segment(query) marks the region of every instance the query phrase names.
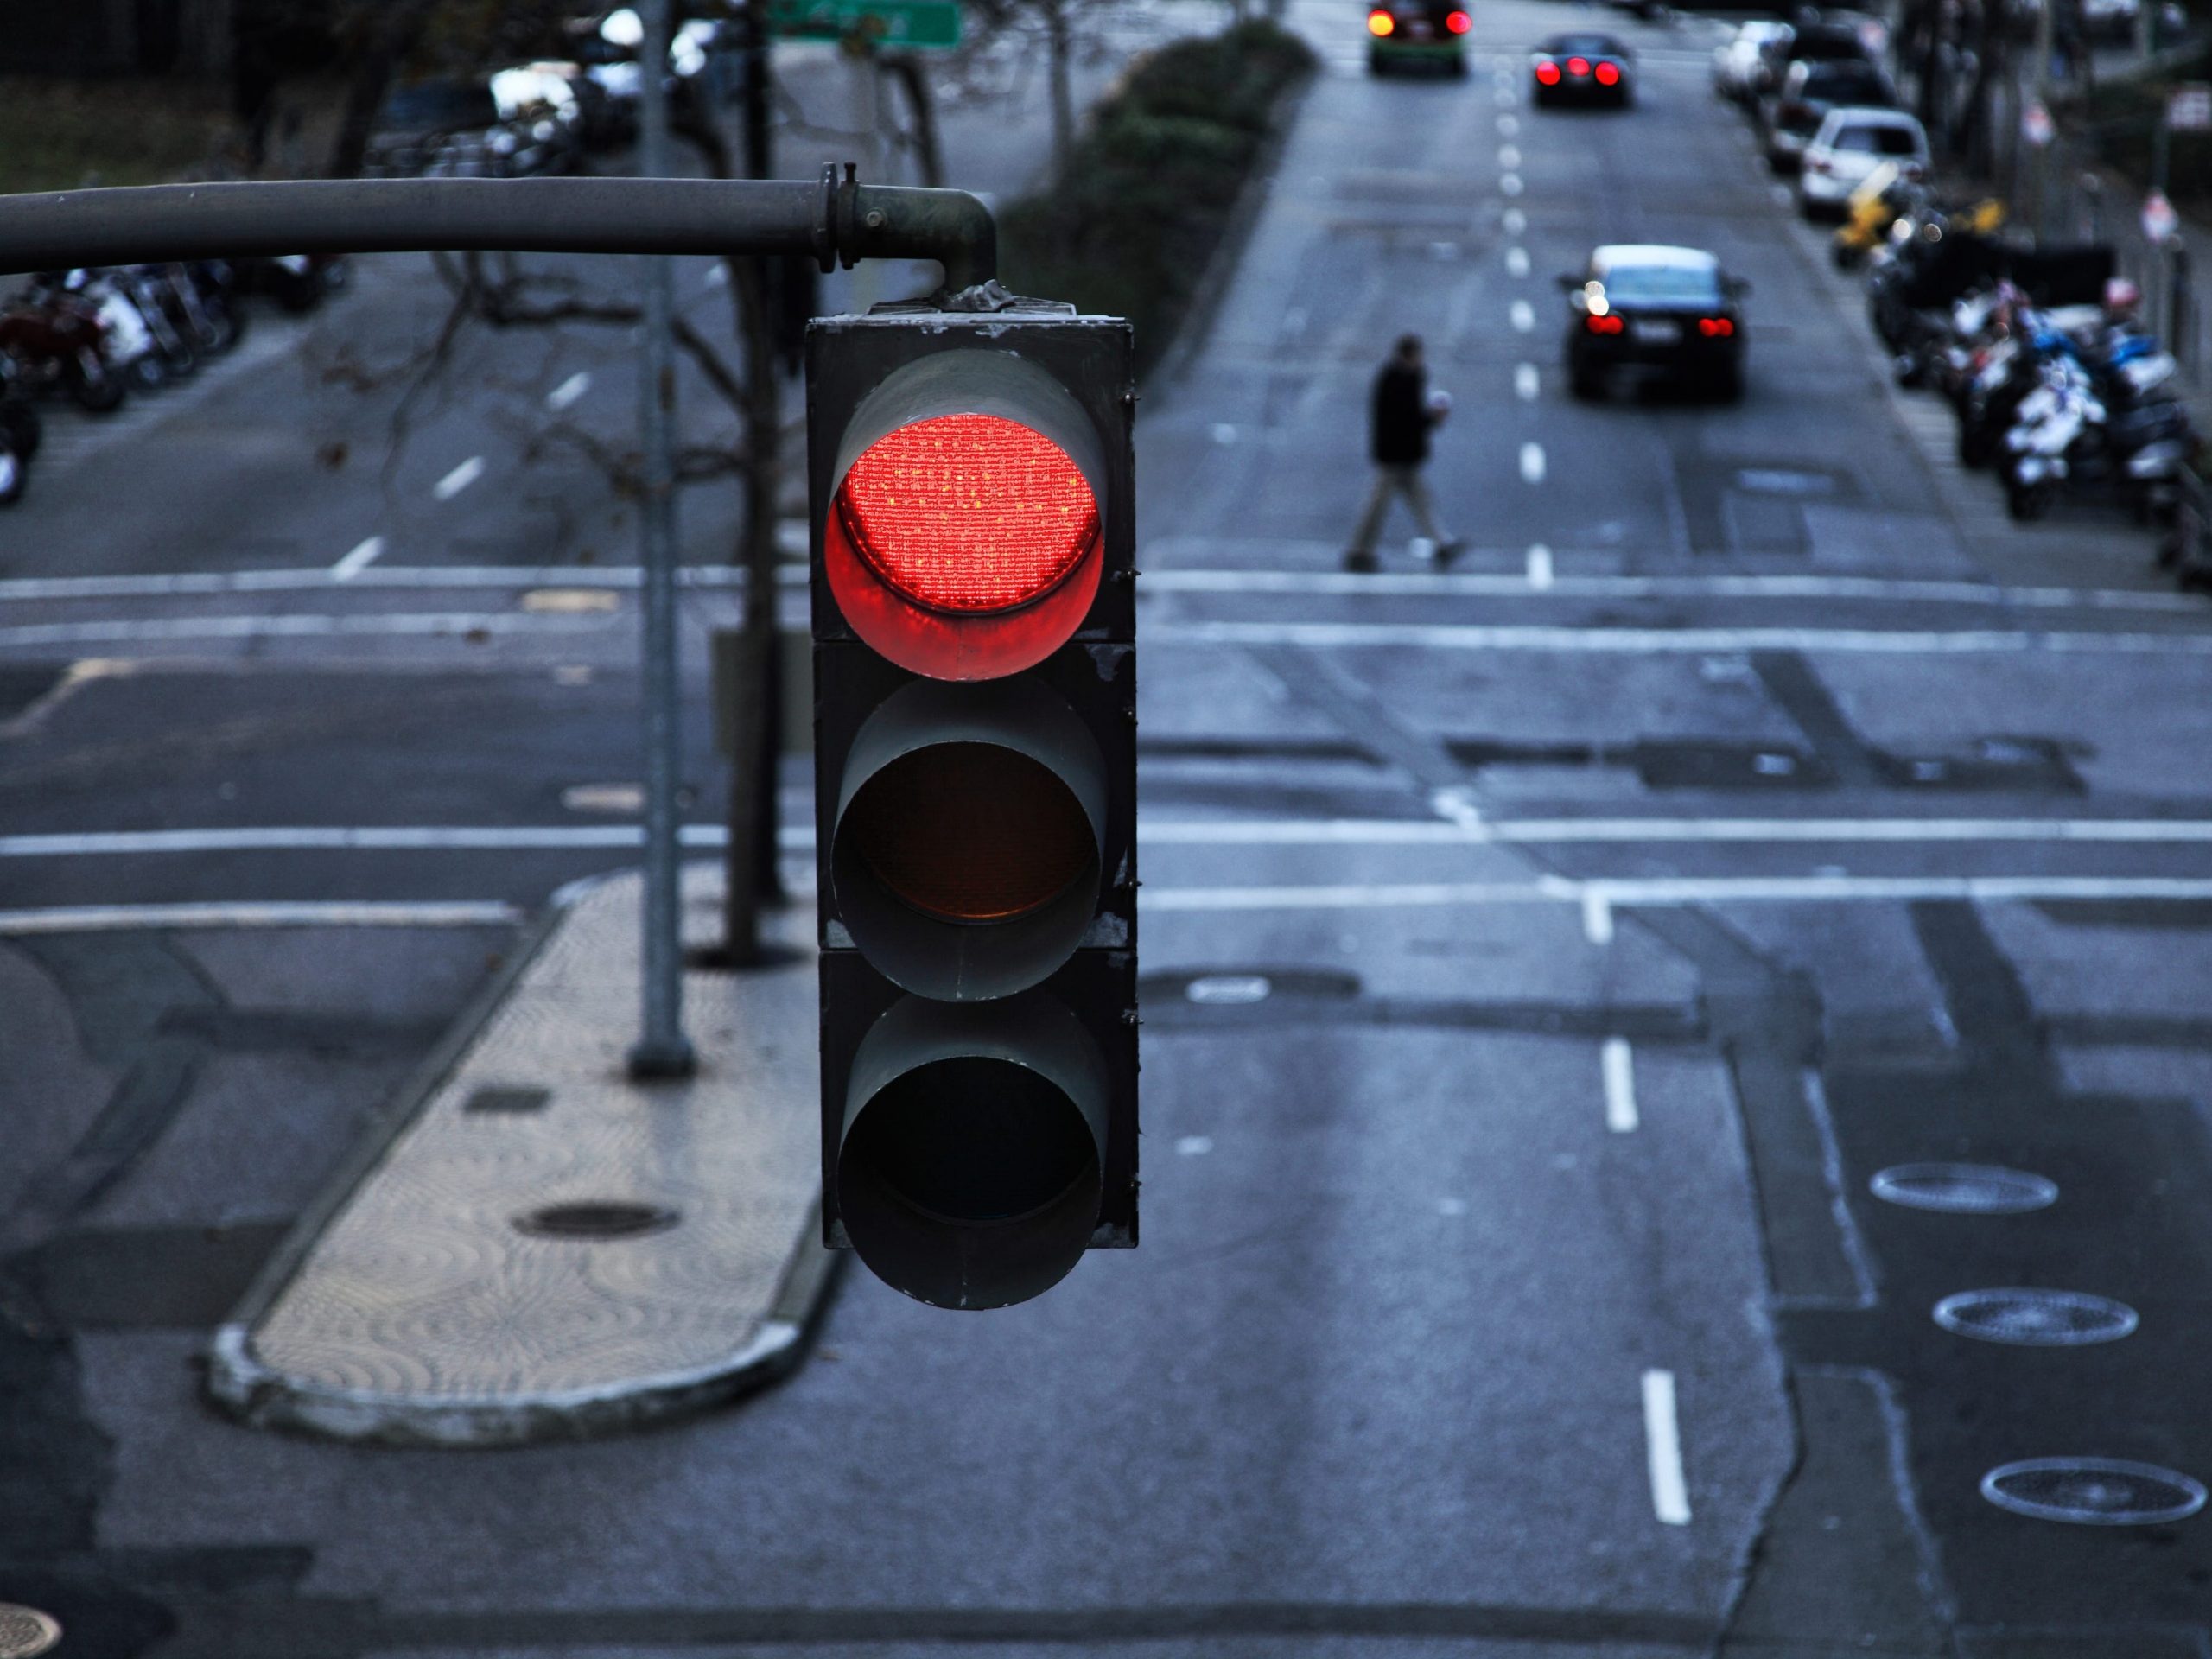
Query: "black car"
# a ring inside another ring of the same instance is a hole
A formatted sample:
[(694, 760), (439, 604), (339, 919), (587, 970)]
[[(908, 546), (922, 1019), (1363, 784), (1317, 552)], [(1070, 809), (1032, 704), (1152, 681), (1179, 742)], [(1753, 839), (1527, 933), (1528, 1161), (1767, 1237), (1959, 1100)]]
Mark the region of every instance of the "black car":
[(1400, 67), (1422, 67), (1462, 77), (1467, 73), (1464, 42), (1472, 26), (1471, 14), (1461, 3), (1433, 3), (1428, 0), (1375, 0), (1367, 9), (1370, 70), (1378, 74)]
[(1540, 106), (1579, 101), (1625, 106), (1631, 101), (1631, 54), (1618, 41), (1607, 35), (1579, 33), (1554, 35), (1531, 54), (1532, 101)]
[(1839, 107), (1891, 108), (1896, 105), (1895, 91), (1880, 70), (1865, 60), (1802, 60), (1792, 66), (1770, 107), (1766, 152), (1770, 167), (1777, 174), (1794, 175), (1802, 168), (1804, 152), (1829, 110)]
[(1691, 248), (1654, 245), (1608, 245), (1595, 249), (1584, 272), (1559, 278), (1569, 298), (1565, 354), (1571, 390), (1580, 398), (1601, 396), (1616, 371), (1632, 370), (1656, 375), (1730, 402), (1742, 392), (1745, 340), (1738, 302), (1749, 285), (1722, 272), (1715, 255)]

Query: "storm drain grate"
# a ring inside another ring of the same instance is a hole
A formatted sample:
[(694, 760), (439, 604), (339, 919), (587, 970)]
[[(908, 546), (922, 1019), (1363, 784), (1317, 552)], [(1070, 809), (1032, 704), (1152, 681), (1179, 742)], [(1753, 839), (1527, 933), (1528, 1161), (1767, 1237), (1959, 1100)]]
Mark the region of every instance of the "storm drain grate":
[(532, 1236), (582, 1241), (607, 1241), (648, 1236), (674, 1228), (681, 1218), (676, 1210), (643, 1203), (616, 1200), (584, 1200), (549, 1205), (515, 1217), (513, 1224), (519, 1230)]
[(1999, 1166), (1948, 1163), (1901, 1165), (1877, 1173), (1868, 1184), (1874, 1196), (1890, 1203), (1914, 1209), (1952, 1213), (2002, 1215), (2024, 1213), (2047, 1207), (2056, 1200), (2059, 1190), (2056, 1184), (2040, 1175)]
[(2179, 1521), (2197, 1513), (2206, 1503), (2207, 1488), (2193, 1478), (2157, 1466), (2125, 1460), (2092, 1458), (2044, 1458), (2007, 1464), (1990, 1471), (1981, 1481), (1981, 1493), (1991, 1503), (2012, 1512), (2038, 1519), (2076, 1524), (2111, 1526), (2155, 1525)]
[(2117, 1300), (2088, 1294), (2037, 1288), (2003, 1288), (1965, 1292), (1944, 1298), (1933, 1310), (1934, 1319), (1946, 1330), (1975, 1339), (2022, 1346), (2075, 1346), (2116, 1341), (2133, 1333), (2139, 1319), (2134, 1309)]
[(52, 1617), (35, 1609), (16, 1604), (0, 1602), (0, 1659), (32, 1659), (54, 1649), (62, 1637), (61, 1626)]
[(474, 1090), (463, 1104), (462, 1110), (469, 1114), (525, 1114), (543, 1110), (550, 1104), (550, 1092), (543, 1088), (486, 1086)]

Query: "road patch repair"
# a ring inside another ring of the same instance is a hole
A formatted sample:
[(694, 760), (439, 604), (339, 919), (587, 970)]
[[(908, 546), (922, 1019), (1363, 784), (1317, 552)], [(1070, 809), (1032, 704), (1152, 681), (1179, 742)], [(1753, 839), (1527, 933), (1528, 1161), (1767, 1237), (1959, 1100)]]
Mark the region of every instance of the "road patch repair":
[[(834, 1280), (835, 1258), (821, 1247), (810, 906), (769, 915), (775, 963), (745, 974), (687, 973), (685, 1006), (702, 1060), (696, 1076), (681, 1082), (632, 1082), (624, 1065), (639, 1013), (640, 877), (632, 871), (579, 885), (456, 1030), (274, 1256), (213, 1339), (207, 1388), (219, 1406), (247, 1422), (389, 1444), (474, 1446), (580, 1438), (702, 1409), (789, 1372)], [(683, 916), (688, 944), (715, 944), (721, 906), (719, 868), (686, 869)]]

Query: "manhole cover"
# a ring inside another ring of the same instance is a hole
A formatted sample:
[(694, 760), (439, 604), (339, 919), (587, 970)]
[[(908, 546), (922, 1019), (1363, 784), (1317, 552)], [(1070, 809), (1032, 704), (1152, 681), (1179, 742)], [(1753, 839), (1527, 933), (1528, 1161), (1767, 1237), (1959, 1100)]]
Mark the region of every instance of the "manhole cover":
[(2121, 1302), (2094, 1294), (2037, 1288), (2003, 1288), (1965, 1292), (1945, 1298), (1936, 1306), (1932, 1317), (1947, 1331), (1980, 1340), (2025, 1346), (2063, 1346), (2084, 1345), (2119, 1340), (2134, 1332), (2139, 1320), (2134, 1310)]
[(642, 1203), (609, 1200), (568, 1202), (544, 1206), (516, 1217), (513, 1224), (522, 1232), (534, 1236), (593, 1241), (628, 1238), (661, 1232), (677, 1225), (680, 1217), (674, 1210)]
[(63, 1631), (59, 1623), (44, 1612), (16, 1604), (0, 1603), (0, 1659), (28, 1659), (52, 1649), (60, 1641)]
[(1230, 1005), (1255, 1003), (1267, 999), (1274, 987), (1268, 976), (1258, 975), (1216, 975), (1192, 979), (1185, 988), (1185, 995), (1191, 1002), (1209, 1005)]
[(550, 1103), (550, 1090), (542, 1088), (486, 1086), (474, 1090), (463, 1104), (463, 1112), (470, 1114), (525, 1114), (543, 1110)]
[(1999, 1166), (1963, 1164), (1933, 1163), (1898, 1166), (1880, 1172), (1872, 1178), (1870, 1189), (1878, 1198), (1907, 1207), (1942, 1212), (2000, 1215), (2023, 1213), (2045, 1208), (2058, 1198), (2057, 1185), (2039, 1175)]
[(2079, 1524), (2115, 1526), (2160, 1524), (2188, 1518), (2204, 1506), (2208, 1492), (2202, 1482), (2172, 1471), (2126, 1460), (2090, 1458), (2046, 1458), (2012, 1463), (1991, 1471), (1981, 1481), (1982, 1496), (1999, 1507), (2033, 1518)]

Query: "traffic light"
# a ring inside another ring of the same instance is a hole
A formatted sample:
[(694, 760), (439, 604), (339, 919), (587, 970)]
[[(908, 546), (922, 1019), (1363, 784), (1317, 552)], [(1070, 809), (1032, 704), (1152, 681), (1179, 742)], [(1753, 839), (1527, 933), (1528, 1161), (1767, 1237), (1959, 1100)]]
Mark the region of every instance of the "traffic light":
[(808, 337), (824, 1232), (897, 1289), (933, 1306), (982, 1309), (1023, 1301), (1053, 1286), (1087, 1249), (1137, 1243), (1133, 389), (1129, 325), (1043, 302), (1020, 302), (987, 315), (898, 306), (816, 322)]

